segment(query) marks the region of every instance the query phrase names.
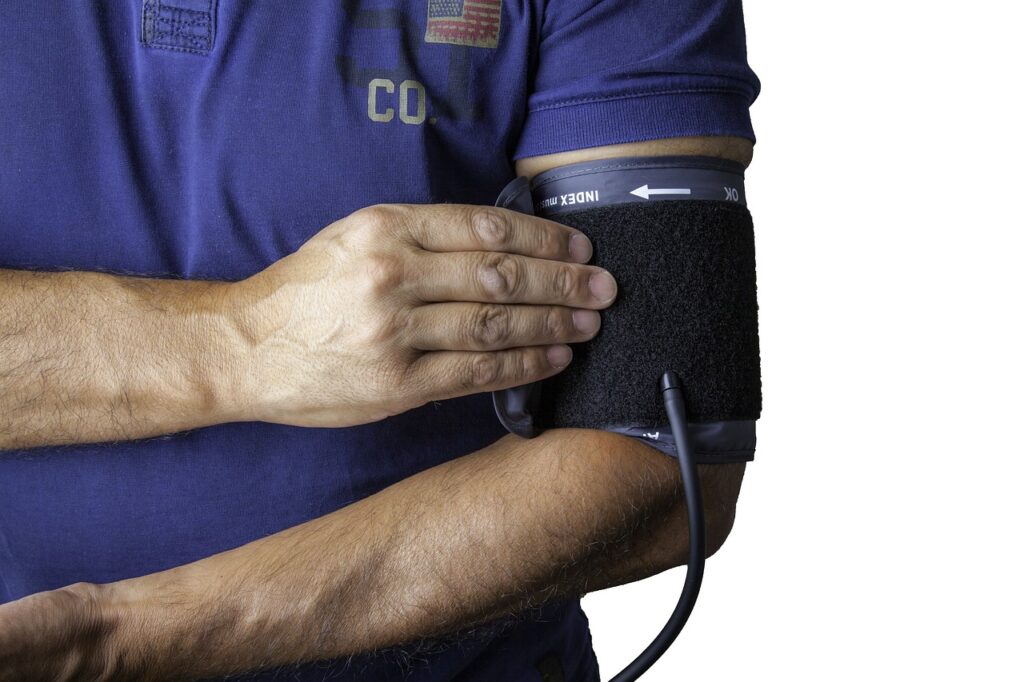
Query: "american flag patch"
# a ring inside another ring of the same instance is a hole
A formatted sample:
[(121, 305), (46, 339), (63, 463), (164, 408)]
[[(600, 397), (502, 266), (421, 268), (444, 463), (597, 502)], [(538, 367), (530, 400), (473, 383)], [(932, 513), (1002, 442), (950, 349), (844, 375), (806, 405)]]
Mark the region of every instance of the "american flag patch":
[(428, 15), (425, 41), (429, 43), (440, 43), (489, 48), (496, 48), (498, 44), (500, 24), (501, 0), (428, 0)]

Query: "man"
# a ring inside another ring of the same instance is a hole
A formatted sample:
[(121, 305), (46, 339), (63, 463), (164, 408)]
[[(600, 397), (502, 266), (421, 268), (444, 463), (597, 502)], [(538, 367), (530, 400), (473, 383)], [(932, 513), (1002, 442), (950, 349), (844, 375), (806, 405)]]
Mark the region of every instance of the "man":
[[(556, 429), (530, 441), (504, 434), (487, 392), (550, 377), (571, 362), (570, 344), (592, 339), (616, 293), (615, 276), (587, 263), (594, 247), (579, 231), (544, 220), (488, 207), (507, 180), (584, 159), (654, 154), (703, 154), (749, 163), (752, 137), (747, 110), (759, 87), (746, 62), (739, 0), (548, 1), (521, 0), (259, 3), (201, 0), (46, 3), (21, 1), (0, 8), (0, 541), (0, 634), (0, 679), (201, 678), (264, 670), (298, 679), (598, 680), (598, 673), (578, 595), (644, 577), (683, 562), (686, 520), (674, 461), (639, 441), (596, 430)], [(702, 468), (711, 552), (730, 532), (742, 471), (740, 464)]]

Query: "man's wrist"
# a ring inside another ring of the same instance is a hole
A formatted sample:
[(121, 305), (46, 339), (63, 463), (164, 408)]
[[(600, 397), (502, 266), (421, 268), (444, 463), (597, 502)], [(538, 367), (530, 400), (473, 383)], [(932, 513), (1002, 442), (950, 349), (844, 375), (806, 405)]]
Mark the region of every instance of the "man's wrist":
[(166, 647), (183, 646), (184, 642), (178, 641), (174, 629), (175, 620), (165, 611), (157, 615), (160, 606), (131, 580), (101, 585), (72, 586), (64, 589), (74, 589), (87, 593), (93, 604), (89, 617), (90, 627), (101, 635), (97, 639), (92, 654), (95, 660), (91, 668), (100, 672), (97, 679), (158, 679), (168, 674), (163, 665)]
[(189, 569), (185, 566), (154, 574), (107, 584), (82, 586), (90, 592), (94, 605), (91, 618), (92, 627), (103, 636), (97, 640), (96, 660), (102, 662), (105, 673), (100, 679), (123, 679), (154, 680), (180, 676), (191, 672), (196, 662), (189, 660), (203, 655), (204, 634), (208, 625), (205, 618), (192, 618), (208, 602), (202, 594), (192, 592), (181, 577)]
[(218, 283), (202, 295), (202, 301), (197, 304), (197, 313), (190, 322), (190, 337), (193, 341), (195, 392), (200, 402), (198, 409), (207, 415), (211, 424), (259, 420), (260, 378), (262, 374), (256, 357), (247, 300), (241, 283)]
[(111, 607), (109, 586), (89, 583), (77, 583), (53, 591), (40, 593), (26, 598), (39, 619), (45, 619), (59, 649), (50, 651), (49, 660), (21, 661), (21, 671), (29, 670), (32, 678), (42, 679), (61, 674), (72, 679), (104, 680), (132, 678), (136, 677), (140, 669), (126, 654), (131, 650), (121, 633), (128, 633), (117, 610)]
[(157, 573), (103, 585), (82, 586), (91, 589), (96, 605), (90, 627), (105, 634), (96, 644), (95, 657), (116, 674), (98, 678), (147, 680), (208, 678), (249, 671), (272, 664), (285, 664), (309, 659), (304, 650), (309, 630), (316, 625), (302, 609), (309, 599), (293, 591), (284, 601), (271, 593), (272, 578), (265, 575), (246, 575), (238, 566), (247, 563), (242, 555), (234, 562), (223, 560), (245, 549), (241, 548)]

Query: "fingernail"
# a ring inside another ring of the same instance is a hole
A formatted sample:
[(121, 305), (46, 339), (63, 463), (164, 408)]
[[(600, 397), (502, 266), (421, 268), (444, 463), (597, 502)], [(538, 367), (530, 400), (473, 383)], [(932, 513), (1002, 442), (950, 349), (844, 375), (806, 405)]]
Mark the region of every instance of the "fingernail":
[(572, 350), (566, 345), (556, 345), (548, 348), (546, 352), (548, 360), (552, 366), (560, 368), (568, 365), (572, 357)]
[(571, 256), (574, 261), (583, 263), (589, 261), (593, 254), (593, 249), (592, 244), (588, 237), (581, 233), (576, 233), (571, 236), (569, 243), (569, 251)]
[(573, 311), (572, 316), (574, 324), (577, 330), (585, 334), (591, 334), (597, 331), (600, 325), (601, 318), (598, 312), (591, 310), (579, 309)]
[(591, 276), (589, 282), (589, 287), (592, 294), (598, 300), (603, 302), (612, 299), (616, 293), (616, 282), (609, 273), (601, 272)]

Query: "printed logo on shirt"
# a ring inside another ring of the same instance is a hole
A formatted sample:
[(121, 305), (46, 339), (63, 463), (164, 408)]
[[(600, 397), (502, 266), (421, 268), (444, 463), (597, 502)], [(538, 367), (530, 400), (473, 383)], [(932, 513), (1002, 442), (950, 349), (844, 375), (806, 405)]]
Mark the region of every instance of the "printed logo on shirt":
[(498, 46), (500, 28), (501, 0), (428, 0), (428, 12), (425, 42), (488, 48), (494, 49)]
[[(362, 89), (365, 94), (365, 116), (375, 124), (419, 126), (437, 124), (439, 120), (474, 121), (480, 116), (480, 108), (471, 95), (474, 54), (481, 55), (474, 47), (494, 48), (498, 46), (501, 0), (428, 0), (427, 27), (424, 35), (423, 15), (415, 15), (399, 5), (384, 8), (364, 9), (359, 0), (342, 0), (342, 7), (351, 26), (357, 30), (380, 31), (381, 40), (393, 41), (398, 54), (385, 66), (374, 66), (365, 54), (344, 51), (336, 57), (336, 67), (344, 84)], [(441, 88), (428, 89), (418, 71), (424, 64), (443, 67), (447, 82)], [(476, 5), (492, 7), (485, 17), (476, 13)]]

